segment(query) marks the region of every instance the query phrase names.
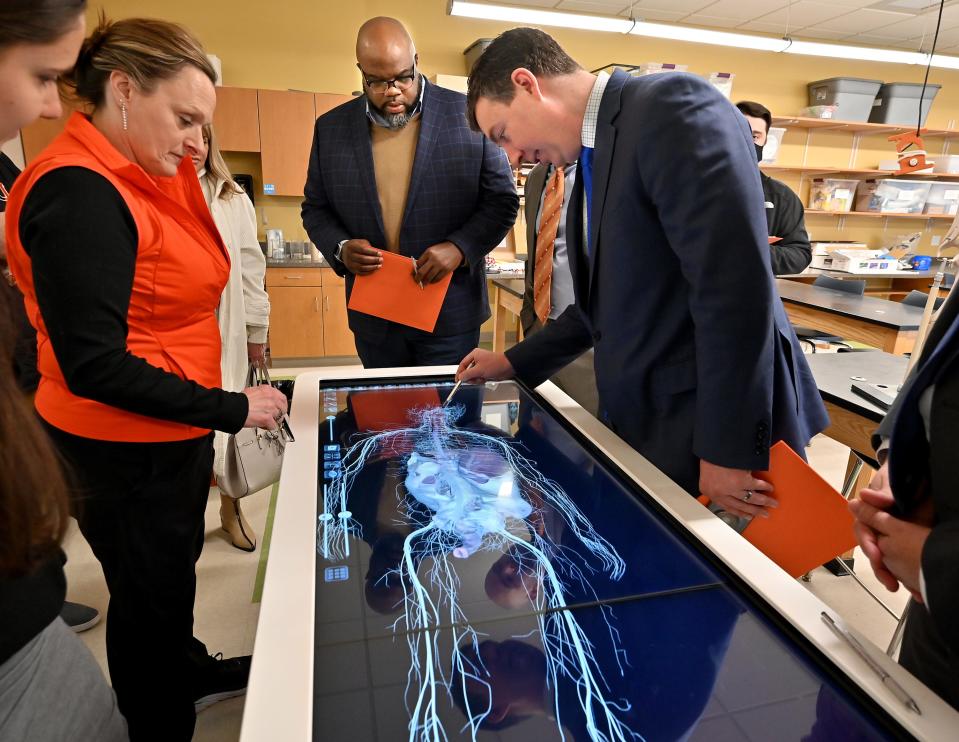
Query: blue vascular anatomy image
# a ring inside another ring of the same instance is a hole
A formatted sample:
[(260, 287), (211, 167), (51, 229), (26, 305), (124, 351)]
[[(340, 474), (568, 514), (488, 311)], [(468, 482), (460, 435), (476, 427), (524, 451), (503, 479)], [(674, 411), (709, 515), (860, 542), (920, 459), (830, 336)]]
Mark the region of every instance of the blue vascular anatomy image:
[[(317, 549), (326, 560), (337, 561), (349, 555), (351, 537), (362, 537), (362, 528), (347, 507), (356, 478), (368, 463), (388, 458), (399, 465), (397, 494), (410, 530), (403, 540), (397, 566), (379, 579), (403, 586), (400, 613), (392, 628), (407, 639), (411, 662), (407, 677), (408, 739), (438, 741), (450, 738), (439, 717), (440, 704), (457, 703), (466, 714), (466, 726), (450, 733), (468, 732), (474, 740), (492, 711), (494, 690), (483, 658), (483, 639), (459, 604), (456, 563), (482, 550), (502, 552), (521, 574), (520, 589), (535, 613), (538, 636), (544, 650), (547, 690), (553, 695), (559, 737), (564, 738), (559, 685), (573, 686), (588, 737), (597, 742), (643, 739), (639, 730), (630, 729), (624, 721), (630, 704), (610, 691), (596, 656), (594, 644), (566, 604), (572, 586), (580, 596), (590, 591), (589, 578), (599, 571), (618, 581), (626, 571), (624, 561), (609, 542), (600, 535), (559, 485), (543, 476), (510, 439), (495, 431), (455, 426), (465, 410), (460, 405), (412, 410), (413, 426), (369, 434), (352, 443), (343, 454), (338, 474), (325, 486), (317, 533)], [(566, 534), (576, 537), (583, 548), (574, 550), (555, 544), (543, 513), (547, 509), (559, 519)], [(615, 649), (617, 667), (605, 670), (625, 674), (630, 667), (623, 651)], [(611, 644), (619, 647), (619, 635), (607, 613), (603, 613)], [(441, 650), (440, 630), (453, 633), (452, 650)], [(496, 603), (509, 599), (490, 594)]]

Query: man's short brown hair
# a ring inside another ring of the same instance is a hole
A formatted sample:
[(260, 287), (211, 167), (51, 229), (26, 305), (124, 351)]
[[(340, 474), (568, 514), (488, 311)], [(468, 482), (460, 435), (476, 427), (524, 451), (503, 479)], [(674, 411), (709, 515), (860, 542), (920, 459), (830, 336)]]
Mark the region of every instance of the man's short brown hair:
[(474, 114), (476, 104), (480, 97), (508, 105), (516, 94), (510, 77), (517, 68), (526, 68), (535, 75), (547, 77), (573, 73), (582, 68), (559, 45), (551, 36), (538, 29), (522, 27), (503, 32), (490, 44), (473, 65), (468, 80), (467, 105), (467, 116), (470, 127), (476, 131), (481, 131)]
[(757, 102), (751, 101), (741, 101), (736, 104), (737, 109), (746, 116), (762, 119), (766, 124), (766, 132), (768, 132), (772, 124), (772, 118), (771, 113), (768, 108)]

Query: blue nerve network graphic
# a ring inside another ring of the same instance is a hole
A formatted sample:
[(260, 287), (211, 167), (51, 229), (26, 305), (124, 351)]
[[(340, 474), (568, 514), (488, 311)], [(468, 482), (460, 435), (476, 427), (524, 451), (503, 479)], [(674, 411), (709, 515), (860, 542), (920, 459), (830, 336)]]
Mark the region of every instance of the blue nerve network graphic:
[[(367, 463), (388, 457), (399, 462), (401, 487), (396, 488), (412, 530), (403, 541), (400, 563), (385, 579), (398, 579), (404, 590), (400, 615), (393, 627), (407, 638), (411, 660), (407, 681), (410, 740), (448, 740), (438, 710), (455, 698), (465, 710), (469, 732), (474, 739), (493, 709), (493, 691), (481, 652), (481, 638), (459, 605), (456, 563), (481, 550), (502, 551), (523, 573), (523, 588), (535, 613), (560, 737), (565, 739), (559, 699), (560, 682), (574, 686), (588, 735), (597, 742), (643, 739), (622, 720), (630, 706), (625, 700), (612, 697), (591, 642), (567, 605), (568, 589), (575, 584), (578, 594), (589, 591), (589, 576), (600, 571), (619, 581), (626, 565), (612, 545), (597, 532), (564, 491), (544, 476), (504, 437), (454, 425), (464, 412), (460, 405), (411, 411), (415, 426), (370, 434), (349, 446), (334, 476), (324, 487), (317, 534), (318, 551), (331, 563), (349, 556), (351, 538), (362, 536), (360, 526), (346, 506), (355, 480)], [(588, 557), (554, 543), (543, 515), (547, 508), (562, 521), (562, 528), (580, 541)], [(453, 633), (452, 650), (441, 650), (440, 630)], [(619, 674), (629, 670), (628, 657), (616, 650)], [(618, 633), (608, 619), (609, 640), (618, 647)]]

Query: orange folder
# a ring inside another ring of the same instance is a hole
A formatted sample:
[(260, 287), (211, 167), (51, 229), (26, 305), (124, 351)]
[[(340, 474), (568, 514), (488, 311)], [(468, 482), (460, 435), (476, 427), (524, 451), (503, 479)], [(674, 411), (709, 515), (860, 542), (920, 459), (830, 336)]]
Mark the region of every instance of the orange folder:
[(434, 408), (440, 406), (439, 393), (435, 387), (414, 387), (410, 388), (371, 390), (351, 393), (350, 402), (358, 430), (363, 431), (376, 431), (405, 428), (416, 425), (415, 411)]
[(782, 241), (783, 237), (774, 236), (770, 236), (769, 235), (768, 240), (769, 245), (772, 245)]
[(439, 282), (420, 286), (413, 278), (413, 260), (408, 256), (397, 255), (384, 250), (382, 254), (383, 263), (379, 269), (369, 274), (356, 276), (348, 305), (351, 309), (429, 332), (433, 331), (452, 277), (451, 272)]
[(775, 489), (772, 495), (779, 503), (779, 508), (771, 509), (769, 518), (755, 517), (743, 532), (743, 536), (793, 577), (798, 577), (849, 550), (857, 544), (853, 531), (853, 517), (848, 509), (846, 500), (785, 443), (780, 440), (770, 449), (770, 470), (756, 473), (756, 477), (772, 483)]

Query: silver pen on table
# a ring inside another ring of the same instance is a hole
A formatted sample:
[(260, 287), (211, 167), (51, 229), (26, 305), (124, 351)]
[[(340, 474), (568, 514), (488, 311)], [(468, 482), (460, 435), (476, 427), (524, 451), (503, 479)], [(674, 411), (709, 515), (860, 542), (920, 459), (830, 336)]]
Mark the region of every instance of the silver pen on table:
[(880, 679), (883, 684), (895, 695), (898, 700), (915, 713), (921, 715), (921, 711), (915, 701), (889, 673), (875, 660), (869, 654), (863, 645), (851, 634), (839, 626), (824, 610), (820, 616), (826, 624), (837, 636), (848, 644)]

